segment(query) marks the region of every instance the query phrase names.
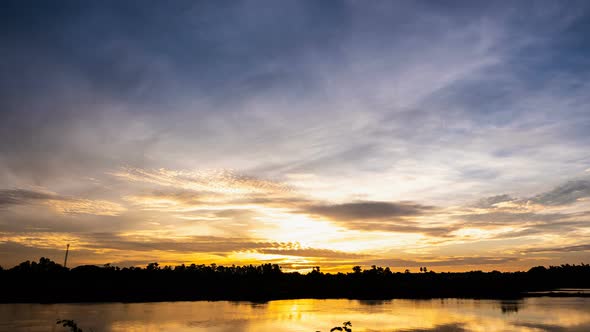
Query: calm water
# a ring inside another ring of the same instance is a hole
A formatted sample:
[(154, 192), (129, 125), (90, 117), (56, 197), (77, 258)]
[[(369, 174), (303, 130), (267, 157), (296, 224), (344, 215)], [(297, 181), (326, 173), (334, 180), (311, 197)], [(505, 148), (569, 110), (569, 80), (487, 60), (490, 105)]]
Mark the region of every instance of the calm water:
[(65, 331), (54, 324), (57, 318), (75, 319), (85, 331), (103, 332), (114, 331), (316, 331), (326, 331), (344, 321), (349, 320), (353, 323), (353, 331), (566, 331), (590, 331), (590, 298), (550, 298), (545, 297), (513, 301), (447, 299), (443, 300), (402, 300), (380, 301), (332, 300), (281, 300), (261, 304), (245, 302), (194, 302), (75, 304), (0, 304), (0, 331)]

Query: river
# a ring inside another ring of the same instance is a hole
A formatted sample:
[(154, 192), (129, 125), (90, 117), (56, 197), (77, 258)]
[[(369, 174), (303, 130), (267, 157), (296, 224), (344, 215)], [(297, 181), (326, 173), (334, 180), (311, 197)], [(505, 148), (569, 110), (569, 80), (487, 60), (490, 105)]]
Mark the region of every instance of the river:
[(345, 321), (352, 321), (352, 331), (403, 331), (407, 332), (446, 331), (590, 331), (590, 298), (576, 297), (536, 297), (510, 301), (457, 299), (411, 300), (365, 301), (340, 299), (332, 300), (301, 299), (297, 300), (280, 300), (261, 303), (217, 301), (138, 303), (47, 304), (0, 304), (0, 331), (67, 331), (62, 327), (55, 325), (56, 319), (74, 319), (85, 332), (138, 331), (289, 331), (327, 331)]

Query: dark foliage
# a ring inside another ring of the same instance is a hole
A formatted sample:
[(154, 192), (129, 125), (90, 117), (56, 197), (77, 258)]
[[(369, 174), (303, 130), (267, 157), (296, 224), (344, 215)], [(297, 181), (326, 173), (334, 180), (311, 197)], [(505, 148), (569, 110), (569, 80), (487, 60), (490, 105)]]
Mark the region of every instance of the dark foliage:
[(70, 330), (70, 332), (83, 332), (83, 330), (77, 326), (77, 325), (74, 320), (57, 320), (56, 324), (61, 325), (64, 327), (68, 327)]
[(348, 322), (344, 322), (342, 327), (340, 327), (338, 326), (331, 329), (330, 332), (339, 331), (352, 332), (352, 325), (350, 321), (346, 321)]
[(307, 274), (285, 273), (275, 264), (236, 266), (198, 265), (162, 266), (152, 262), (145, 268), (134, 267), (121, 268), (107, 264), (101, 267), (89, 265), (68, 269), (44, 257), (38, 262), (25, 262), (7, 270), (0, 270), (0, 302), (67, 302), (134, 301), (203, 300), (247, 300), (262, 301), (274, 299), (303, 298), (344, 298), (367, 299), (412, 298), (444, 298), (453, 297), (476, 298), (517, 298), (533, 291), (544, 291), (560, 288), (579, 288), (590, 287), (590, 264), (535, 267), (526, 272), (515, 272), (503, 273), (496, 271), (486, 273), (479, 271), (456, 273), (436, 273), (422, 268), (422, 273), (394, 273), (388, 268), (373, 266), (369, 269), (354, 267), (351, 273), (324, 274), (317, 267)]

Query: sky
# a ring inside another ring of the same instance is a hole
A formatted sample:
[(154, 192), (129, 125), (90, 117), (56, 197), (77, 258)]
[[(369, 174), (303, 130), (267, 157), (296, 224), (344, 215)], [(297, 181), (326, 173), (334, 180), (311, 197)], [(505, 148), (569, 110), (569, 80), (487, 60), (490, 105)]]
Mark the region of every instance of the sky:
[(326, 271), (350, 271), (352, 266), (388, 266), (396, 272), (425, 266), (434, 271), (498, 270), (513, 271), (543, 265), (590, 263), (590, 42), (590, 4), (585, 1), (246, 1), (8, 1), (0, 2), (0, 265), (6, 268), (44, 256), (61, 263), (67, 243), (71, 244), (68, 266), (109, 263), (120, 266), (143, 266), (148, 263), (232, 265), (278, 263), (286, 270), (308, 271), (315, 265)]

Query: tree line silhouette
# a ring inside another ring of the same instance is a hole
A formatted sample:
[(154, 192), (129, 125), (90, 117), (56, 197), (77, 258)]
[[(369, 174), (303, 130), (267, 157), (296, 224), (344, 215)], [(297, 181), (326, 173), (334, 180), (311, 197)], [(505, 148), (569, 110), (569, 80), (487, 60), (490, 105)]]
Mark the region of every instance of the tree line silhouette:
[(387, 267), (373, 266), (367, 270), (355, 265), (350, 273), (325, 273), (320, 271), (320, 267), (314, 267), (309, 273), (283, 272), (278, 264), (246, 265), (242, 266), (198, 265), (161, 266), (155, 262), (143, 267), (119, 267), (108, 264), (102, 266), (86, 265), (69, 269), (46, 258), (42, 258), (37, 262), (26, 261), (10, 269), (0, 269), (0, 302), (76, 302), (206, 300), (244, 300), (263, 301), (275, 299), (310, 298), (344, 298), (367, 299), (416, 298), (446, 298), (453, 297), (476, 298), (515, 298), (535, 295), (528, 292), (548, 291), (559, 288), (590, 288), (590, 264), (552, 266), (548, 267), (538, 266), (524, 272), (477, 271), (436, 273), (423, 267), (421, 273), (393, 272)]

